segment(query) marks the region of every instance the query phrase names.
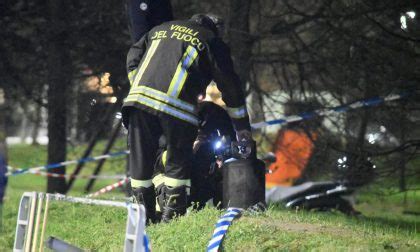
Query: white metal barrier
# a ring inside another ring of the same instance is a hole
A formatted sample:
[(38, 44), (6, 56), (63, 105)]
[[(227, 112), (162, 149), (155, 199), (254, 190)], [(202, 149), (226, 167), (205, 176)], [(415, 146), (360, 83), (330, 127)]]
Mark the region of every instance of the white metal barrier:
[[(124, 252), (128, 252), (149, 251), (148, 241), (145, 232), (145, 210), (143, 205), (117, 201), (101, 200), (73, 197), (57, 194), (48, 194), (36, 192), (26, 192), (22, 195), (19, 207), (13, 252), (43, 251), (44, 238), (47, 221), (49, 202), (52, 200), (86, 204), (93, 205), (120, 207), (126, 208), (128, 212), (127, 216), (126, 233), (124, 243)], [(40, 238), (38, 232), (43, 214), (43, 219)], [(44, 210), (43, 207), (43, 202), (46, 198)], [(39, 248), (36, 247), (39, 239)]]

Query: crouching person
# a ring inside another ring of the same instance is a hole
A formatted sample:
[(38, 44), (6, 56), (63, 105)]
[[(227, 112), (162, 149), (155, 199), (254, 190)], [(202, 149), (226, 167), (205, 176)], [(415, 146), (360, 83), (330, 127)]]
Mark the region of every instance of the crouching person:
[[(193, 167), (191, 171), (191, 186), (189, 189), (188, 206), (192, 206), (195, 210), (199, 210), (203, 208), (209, 200), (213, 200), (213, 206), (222, 207), (222, 175), (220, 167), (217, 165), (214, 150), (214, 141), (220, 136), (230, 137), (230, 139), (236, 139), (236, 134), (233, 128), (231, 120), (226, 111), (220, 106), (211, 101), (200, 101), (197, 107), (197, 114), (199, 121), (198, 133), (193, 146)], [(166, 158), (167, 154), (166, 147), (166, 140), (163, 136), (158, 144), (160, 146), (155, 164), (153, 179), (157, 200), (156, 211), (157, 218), (159, 221), (164, 203), (164, 189)]]

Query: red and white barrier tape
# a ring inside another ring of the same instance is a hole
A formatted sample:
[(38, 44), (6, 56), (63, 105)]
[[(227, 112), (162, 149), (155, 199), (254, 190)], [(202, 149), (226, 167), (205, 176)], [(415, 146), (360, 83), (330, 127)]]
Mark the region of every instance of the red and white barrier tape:
[(129, 181), (129, 178), (125, 178), (125, 179), (119, 181), (113, 184), (107, 186), (94, 193), (90, 194), (86, 196), (87, 198), (96, 197), (107, 192), (109, 192), (124, 185), (125, 184)]

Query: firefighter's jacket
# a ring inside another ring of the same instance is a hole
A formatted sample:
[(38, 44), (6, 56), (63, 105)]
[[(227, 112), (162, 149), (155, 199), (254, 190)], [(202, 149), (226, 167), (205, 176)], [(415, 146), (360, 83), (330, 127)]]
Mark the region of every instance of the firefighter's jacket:
[(227, 106), (226, 110), (231, 117), (236, 130), (250, 129), (249, 119), (245, 104), (244, 96), (240, 86), (240, 81), (234, 70), (228, 46), (210, 30), (190, 21), (171, 21), (155, 27), (134, 44), (129, 51), (127, 58), (127, 69), (131, 87), (129, 93), (123, 104), (123, 113), (129, 107), (135, 107), (156, 114), (164, 113), (197, 126), (198, 120), (196, 114), (197, 95), (204, 93), (208, 84), (214, 80), (222, 93), (225, 102)]

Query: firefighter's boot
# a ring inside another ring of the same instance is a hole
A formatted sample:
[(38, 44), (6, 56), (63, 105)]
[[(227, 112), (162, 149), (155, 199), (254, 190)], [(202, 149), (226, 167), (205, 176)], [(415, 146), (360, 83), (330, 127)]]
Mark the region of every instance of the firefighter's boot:
[(162, 215), (162, 221), (167, 222), (168, 222), (175, 217), (178, 216), (184, 215), (186, 213), (187, 205), (187, 187), (185, 186), (171, 187), (165, 186), (164, 191), (165, 189), (165, 198)]
[(164, 205), (165, 193), (165, 188), (166, 188), (164, 184), (160, 184), (160, 185), (156, 187), (155, 191), (156, 195), (156, 222), (160, 222), (162, 218), (162, 213)]
[(155, 210), (155, 201), (156, 199), (154, 187), (152, 186), (153, 187), (144, 188), (146, 187), (133, 188), (132, 192), (135, 199), (136, 203), (145, 205), (144, 206), (146, 211), (146, 223), (149, 224), (155, 223), (156, 219)]

